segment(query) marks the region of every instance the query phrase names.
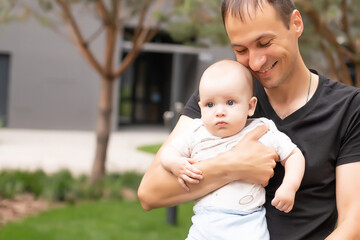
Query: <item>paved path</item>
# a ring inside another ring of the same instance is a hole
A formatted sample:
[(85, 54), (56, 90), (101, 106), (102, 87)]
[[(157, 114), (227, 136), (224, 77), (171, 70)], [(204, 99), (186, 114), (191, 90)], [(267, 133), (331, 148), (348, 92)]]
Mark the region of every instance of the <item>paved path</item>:
[[(62, 169), (68, 169), (75, 175), (90, 173), (94, 155), (95, 147), (95, 136), (94, 132), (80, 131), (56, 131), (13, 129), (5, 128), (0, 130), (0, 169), (12, 169), (31, 170), (42, 169), (48, 173), (52, 173)], [(158, 127), (131, 127), (122, 129), (112, 133), (110, 140), (106, 167), (108, 172), (136, 171), (142, 173), (149, 167), (154, 157), (152, 154), (142, 152), (135, 150), (139, 146), (149, 144), (161, 143), (168, 137), (168, 130)]]

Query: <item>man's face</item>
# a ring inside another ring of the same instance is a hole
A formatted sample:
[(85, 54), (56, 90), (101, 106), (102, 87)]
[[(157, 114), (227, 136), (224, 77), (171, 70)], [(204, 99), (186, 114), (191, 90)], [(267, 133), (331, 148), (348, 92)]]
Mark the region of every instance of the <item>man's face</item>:
[(253, 76), (260, 81), (265, 88), (276, 88), (291, 78), (294, 74), (294, 70), (299, 58), (298, 45), (298, 37), (302, 34), (292, 23), (297, 16), (301, 18), (298, 14), (290, 19), (290, 29), (287, 29), (285, 25), (282, 21), (273, 7), (267, 3), (264, 2), (263, 9), (250, 10), (251, 19), (248, 15), (243, 22), (239, 17), (235, 17), (229, 14), (225, 21), (226, 29), (233, 49), (236, 55), (237, 61), (249, 68)]

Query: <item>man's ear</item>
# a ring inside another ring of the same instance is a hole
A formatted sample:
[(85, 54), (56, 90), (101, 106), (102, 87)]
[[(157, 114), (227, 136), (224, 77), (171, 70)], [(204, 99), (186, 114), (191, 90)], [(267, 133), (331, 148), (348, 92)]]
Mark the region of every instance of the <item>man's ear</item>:
[(293, 28), (295, 31), (298, 38), (302, 35), (303, 31), (304, 28), (302, 19), (301, 15), (299, 11), (295, 9), (292, 14), (291, 17), (290, 24), (290, 28)]
[(250, 117), (254, 114), (256, 107), (257, 102), (257, 98), (256, 97), (252, 97), (249, 102), (249, 106), (248, 115)]

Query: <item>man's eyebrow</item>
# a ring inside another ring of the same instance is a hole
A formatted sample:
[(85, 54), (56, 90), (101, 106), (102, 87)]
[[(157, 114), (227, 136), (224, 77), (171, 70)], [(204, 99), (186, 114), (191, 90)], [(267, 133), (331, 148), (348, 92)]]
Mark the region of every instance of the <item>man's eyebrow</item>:
[(231, 44), (232, 47), (244, 47), (240, 44)]
[[(276, 36), (274, 34), (270, 33), (264, 33), (262, 34), (256, 38), (253, 42), (256, 42), (262, 39), (263, 38)], [(231, 43), (231, 46), (234, 47), (243, 47), (243, 45), (234, 43)]]
[(262, 34), (254, 40), (257, 41), (258, 41), (263, 38), (269, 37), (273, 37), (275, 35), (271, 33), (265, 33), (263, 34)]

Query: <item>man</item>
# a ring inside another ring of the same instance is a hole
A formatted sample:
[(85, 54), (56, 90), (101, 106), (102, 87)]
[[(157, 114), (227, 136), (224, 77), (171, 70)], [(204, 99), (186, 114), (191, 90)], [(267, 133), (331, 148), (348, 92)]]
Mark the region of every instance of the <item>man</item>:
[[(287, 134), (302, 151), (306, 160), (305, 175), (301, 186), (296, 196), (294, 208), (290, 213), (282, 213), (270, 205), (276, 188), (282, 183), (283, 170), (279, 164), (275, 167), (278, 156), (270, 149), (258, 143), (257, 140), (267, 129), (259, 127), (249, 134), (233, 149), (213, 159), (196, 163), (196, 167), (202, 171), (203, 177), (199, 184), (192, 184), (189, 192), (183, 190), (175, 177), (168, 173), (161, 167), (157, 157), (143, 179), (138, 194), (143, 207), (147, 210), (158, 207), (174, 205), (198, 198), (232, 181), (239, 180), (267, 185), (267, 200), (266, 205), (268, 226), (271, 239), (289, 240), (302, 239), (309, 240), (360, 239), (360, 230), (358, 226), (360, 218), (360, 147), (360, 90), (355, 88), (331, 81), (314, 71), (310, 72), (303, 62), (298, 46), (298, 40), (303, 30), (303, 23), (300, 15), (290, 0), (222, 0), (222, 11), (225, 27), (237, 60), (249, 69), (257, 80), (255, 94), (258, 98), (258, 105), (254, 117), (266, 117), (272, 119), (280, 130)], [(187, 105), (177, 125), (164, 145), (187, 128), (194, 117), (200, 117), (195, 93)], [(336, 220), (338, 224), (334, 231)]]

